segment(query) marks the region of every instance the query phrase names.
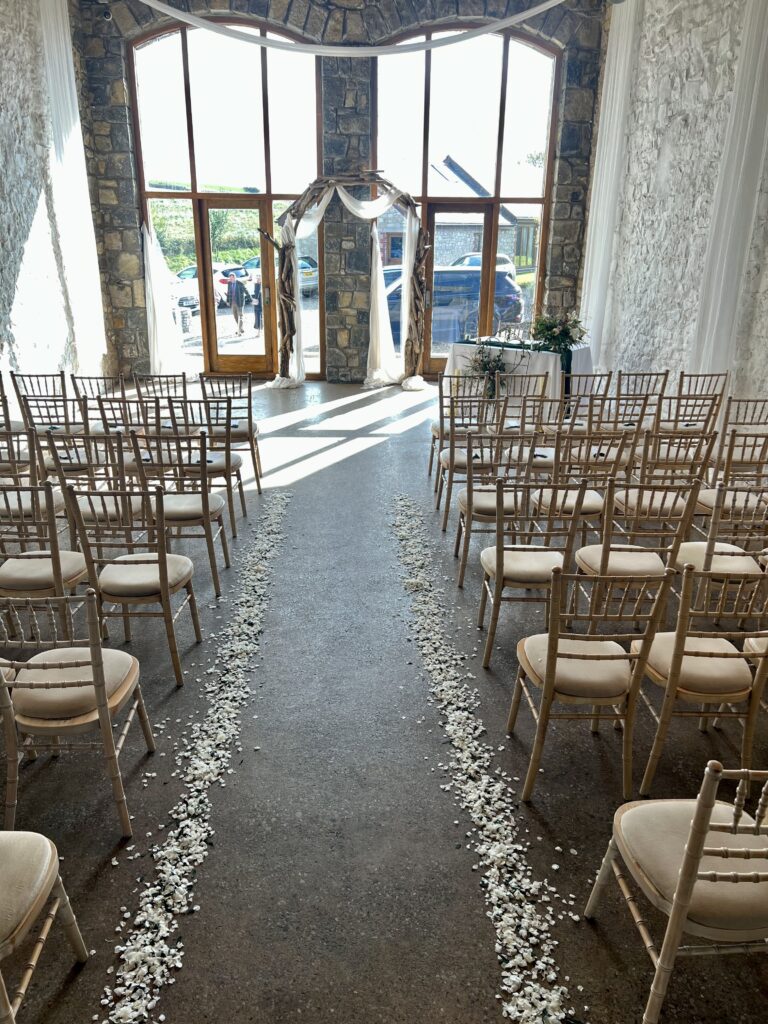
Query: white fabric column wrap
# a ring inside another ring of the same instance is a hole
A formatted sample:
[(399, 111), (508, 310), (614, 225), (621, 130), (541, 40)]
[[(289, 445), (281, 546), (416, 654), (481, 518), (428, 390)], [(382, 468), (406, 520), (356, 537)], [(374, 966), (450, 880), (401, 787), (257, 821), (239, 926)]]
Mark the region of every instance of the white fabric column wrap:
[(152, 228), (145, 223), (142, 227), (142, 235), (144, 255), (145, 287), (150, 363), (150, 372), (157, 374), (173, 374), (185, 372), (182, 331), (180, 322), (174, 319), (173, 313), (174, 301), (170, 285), (170, 275), (166, 261)]

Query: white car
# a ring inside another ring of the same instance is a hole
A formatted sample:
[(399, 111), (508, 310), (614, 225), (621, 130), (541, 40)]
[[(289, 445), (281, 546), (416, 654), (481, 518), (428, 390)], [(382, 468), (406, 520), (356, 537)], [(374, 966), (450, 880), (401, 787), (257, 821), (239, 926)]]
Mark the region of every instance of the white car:
[[(482, 253), (478, 252), (474, 252), (465, 254), (452, 261), (451, 266), (458, 267), (482, 267)], [(496, 269), (505, 271), (511, 275), (514, 280), (516, 277), (516, 268), (513, 260), (508, 254), (497, 254), (496, 259)]]
[[(197, 265), (189, 265), (177, 273), (172, 279), (172, 293), (175, 303), (180, 306), (194, 308), (199, 306), (200, 302), (198, 272)], [(214, 292), (218, 304), (226, 303), (226, 287), (222, 287), (220, 281), (221, 274), (226, 267), (224, 263), (214, 263), (212, 267), (213, 275)]]

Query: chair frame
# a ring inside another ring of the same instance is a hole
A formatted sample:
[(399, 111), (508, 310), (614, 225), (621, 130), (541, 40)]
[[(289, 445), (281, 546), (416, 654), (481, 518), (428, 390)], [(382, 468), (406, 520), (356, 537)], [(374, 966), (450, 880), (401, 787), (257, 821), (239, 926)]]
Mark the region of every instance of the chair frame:
[(37, 938), (26, 962), (24, 972), (18, 984), (13, 991), (13, 1000), (9, 995), (3, 977), (0, 972), (0, 1024), (16, 1024), (17, 1016), (25, 997), (55, 919), (60, 914), (66, 937), (75, 952), (77, 961), (82, 965), (90, 958), (61, 878), (58, 870), (58, 853), (53, 843), (47, 840), (51, 848), (51, 861), (48, 878), (33, 905), (20, 923), (13, 939), (0, 944), (0, 962), (20, 948), (32, 928), (45, 909), (45, 913)]
[[(674, 571), (667, 568), (663, 577), (611, 576), (581, 576), (564, 574), (555, 568), (552, 574), (546, 667), (543, 678), (537, 677), (525, 654), (525, 637), (518, 643), (517, 652), (519, 666), (507, 724), (508, 735), (514, 732), (522, 695), (526, 700), (537, 727), (521, 799), (527, 802), (531, 798), (541, 761), (549, 722), (555, 720), (590, 721), (592, 734), (599, 732), (599, 721), (607, 719), (623, 726), (623, 799), (631, 796), (633, 739), (638, 697), (652, 640), (663, 614)], [(557, 653), (560, 641), (613, 641), (627, 646), (624, 659), (632, 666), (629, 686), (623, 695), (600, 698), (564, 694), (556, 691), (556, 669), (558, 660), (616, 661), (619, 655)], [(615, 626), (624, 622), (632, 622), (633, 631), (601, 633), (599, 627), (604, 624)], [(555, 702), (569, 706), (590, 706), (590, 713), (551, 711)], [(527, 683), (528, 678), (541, 690), (540, 704), (537, 709)], [(575, 633), (572, 628), (575, 621), (586, 622), (587, 633)], [(638, 643), (638, 625), (646, 624), (637, 650), (631, 647), (632, 640)], [(582, 610), (579, 596), (587, 597), (587, 610)], [(568, 587), (574, 588), (578, 600), (570, 600)], [(611, 708), (606, 714), (600, 708)]]
[[(646, 882), (642, 864), (635, 861), (617, 840), (617, 824), (622, 814), (636, 805), (626, 805), (617, 812), (612, 837), (584, 911), (584, 918), (593, 919), (601, 897), (613, 874), (655, 971), (643, 1018), (643, 1024), (658, 1024), (677, 957), (702, 957), (738, 953), (768, 952), (768, 937), (747, 941), (730, 937), (721, 930), (710, 929), (688, 920), (688, 913), (695, 885), (701, 881), (726, 885), (768, 882), (768, 873), (731, 871), (723, 872), (700, 872), (703, 857), (720, 857), (724, 859), (751, 859), (762, 856), (768, 857), (768, 771), (725, 770), (720, 762), (711, 759), (707, 766), (697, 800), (671, 906), (650, 897), (651, 882)], [(660, 950), (639, 908), (623, 870), (621, 860), (650, 901), (668, 918)], [(711, 822), (719, 787), (724, 780), (738, 781), (732, 824)], [(708, 835), (725, 833), (766, 836), (765, 851), (708, 845)], [(740, 822), (750, 786), (755, 782), (764, 783), (753, 825)], [(685, 932), (712, 940), (713, 945), (680, 945)]]
[[(253, 416), (253, 378), (251, 373), (239, 373), (213, 374), (201, 372), (199, 378), (203, 400), (212, 401), (231, 398), (231, 415), (240, 419), (246, 416), (248, 427), (248, 438), (244, 440), (251, 455), (258, 494), (262, 494), (262, 467), (258, 436), (258, 427)], [(245, 447), (239, 443), (244, 439), (233, 434), (232, 441), (235, 448)], [(210, 438), (210, 447), (212, 451), (217, 447), (213, 433)]]
[(454, 397), (482, 398), (487, 396), (488, 386), (490, 378), (488, 374), (450, 374), (438, 373), (438, 434), (431, 433), (431, 442), (428, 466), (428, 478), (432, 475), (435, 453), (439, 454), (446, 444), (449, 438), (450, 422), (450, 400)]
[[(5, 668), (13, 673), (13, 679), (0, 678), (0, 713), (2, 717), (6, 752), (6, 791), (4, 828), (14, 829), (17, 803), (20, 756), (29, 751), (33, 758), (48, 750), (54, 757), (64, 752), (99, 752), (103, 754), (124, 837), (132, 836), (132, 828), (119, 766), (119, 758), (134, 718), (138, 716), (148, 751), (155, 751), (155, 743), (140, 687), (139, 661), (135, 658), (135, 679), (111, 711), (106, 691), (98, 600), (94, 590), (89, 589), (84, 597), (49, 598), (42, 605), (38, 602), (0, 598), (0, 645), (18, 650), (30, 649), (88, 648), (88, 656), (81, 660), (36, 664), (31, 668), (26, 661), (8, 660)], [(48, 719), (28, 717), (16, 712), (11, 691), (39, 689), (70, 689), (92, 684), (95, 693), (96, 711), (70, 718)], [(90, 669), (91, 679), (80, 678), (72, 681), (46, 681), (45, 673), (62, 667)], [(73, 610), (85, 603), (88, 639), (76, 639)], [(130, 711), (115, 743), (113, 721), (130, 704)], [(44, 611), (50, 639), (45, 640), (35, 608)], [(18, 673), (26, 670), (42, 674), (43, 680), (19, 680)], [(100, 734), (100, 742), (78, 739), (97, 728)], [(26, 613), (29, 629), (25, 632), (22, 613)], [(55, 625), (58, 619), (63, 625), (60, 636)]]

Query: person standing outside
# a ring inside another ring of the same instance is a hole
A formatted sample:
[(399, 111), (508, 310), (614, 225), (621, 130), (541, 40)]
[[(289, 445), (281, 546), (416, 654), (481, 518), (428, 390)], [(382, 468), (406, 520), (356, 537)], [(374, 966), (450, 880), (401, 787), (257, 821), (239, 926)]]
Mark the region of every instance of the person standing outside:
[(260, 333), (261, 329), (262, 315), (261, 281), (260, 278), (254, 282), (254, 288), (252, 298), (254, 310), (254, 326), (256, 333)]
[(247, 292), (245, 287), (241, 281), (237, 279), (234, 273), (230, 273), (228, 277), (227, 300), (237, 325), (237, 336), (244, 334), (243, 319), (243, 313), (247, 296)]

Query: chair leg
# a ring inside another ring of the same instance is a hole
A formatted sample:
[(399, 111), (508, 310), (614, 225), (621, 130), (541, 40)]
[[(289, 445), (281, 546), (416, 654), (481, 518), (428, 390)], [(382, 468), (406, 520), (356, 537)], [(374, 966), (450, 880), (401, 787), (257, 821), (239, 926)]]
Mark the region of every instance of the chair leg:
[(676, 922), (674, 926), (670, 917), (663, 942), (642, 1021), (646, 1024), (658, 1024), (674, 966), (676, 956), (682, 934), (682, 926)]
[(501, 606), (502, 587), (495, 581), (492, 602), (491, 614), (483, 657), (482, 668), (489, 668)]
[(523, 688), (523, 670), (521, 666), (518, 669), (512, 701), (510, 707), (506, 731), (508, 735), (512, 734), (514, 730), (519, 709)]
[(469, 549), (471, 537), (471, 516), (464, 515), (464, 534), (460, 560), (459, 573), (457, 584), (459, 588), (463, 588), (465, 574), (469, 556)]
[(459, 553), (464, 525), (464, 515), (460, 509), (459, 511), (457, 528), (454, 549), (454, 557), (457, 558)]
[(593, 705), (590, 730), (593, 735), (599, 734), (600, 728), (600, 721), (599, 717), (600, 709), (598, 705)]
[(583, 916), (587, 919), (593, 918), (602, 894), (606, 887), (612, 873), (612, 865), (618, 854), (615, 840), (611, 838), (605, 855), (586, 905)]
[[(624, 714), (624, 727), (622, 741), (623, 747), (622, 751), (623, 797), (625, 801), (631, 799), (633, 780), (633, 750), (634, 730), (636, 715), (636, 701), (627, 705)], [(617, 718), (617, 723), (621, 723), (621, 719)]]
[(4, 823), (4, 829), (10, 831), (14, 829), (17, 804), (19, 773), (19, 760), (17, 752), (15, 748), (7, 751), (6, 760), (6, 789)]
[(537, 774), (543, 751), (552, 702), (552, 698), (543, 699), (540, 707), (536, 733), (528, 769), (521, 797), (522, 801), (526, 802), (530, 800), (535, 784)]
[(117, 806), (119, 818), (122, 828), (122, 833), (125, 838), (130, 838), (133, 834), (117, 755), (114, 745), (110, 723), (102, 724), (102, 736), (105, 761), (112, 788), (113, 798)]
[(15, 1024), (15, 1017), (12, 1009), (12, 1005), (9, 997), (1, 973), (0, 975), (0, 1024)]
[(243, 516), (247, 518), (247, 508), (241, 472), (238, 468), (236, 472), (236, 479), (240, 500), (242, 512)]
[(226, 481), (227, 501), (229, 513), (231, 529), (233, 538), (238, 538), (235, 512), (234, 499), (234, 486), (231, 478)]
[(453, 480), (454, 474), (452, 469), (449, 469), (446, 483), (445, 496), (445, 504), (442, 525), (442, 532), (446, 532), (450, 510), (450, 504), (453, 487)]
[(668, 692), (665, 697), (651, 752), (640, 787), (640, 796), (646, 796), (649, 792), (656, 772), (670, 724), (674, 708), (675, 692)]
[(197, 644), (202, 642), (202, 635), (197, 604), (191, 580), (185, 588), (189, 598), (189, 604)]
[(156, 749), (156, 745), (149, 717), (147, 712), (140, 685), (137, 684), (135, 693), (136, 695), (136, 705), (137, 713), (148, 751), (153, 754)]
[(212, 532), (212, 523), (210, 519), (206, 519), (203, 526), (210, 567), (215, 593), (217, 597), (221, 597), (221, 589)]
[(428, 466), (428, 478), (431, 477), (433, 469), (436, 444), (436, 438), (433, 436), (431, 440), (430, 452)]
[(162, 609), (166, 630), (169, 649), (173, 665), (176, 682), (177, 687), (183, 686), (184, 682), (183, 673), (180, 661), (177, 645), (173, 618), (173, 614), (169, 598), (163, 597), (161, 600)]
[(72, 947), (79, 963), (87, 962), (89, 955), (81, 934), (78, 924), (60, 876), (59, 875), (53, 887), (53, 893), (59, 900), (59, 907), (58, 914), (63, 924), (66, 936)]
[(127, 605), (122, 605), (122, 616), (124, 632), (124, 639), (127, 644), (132, 640), (132, 635), (129, 610)]
[(224, 526), (223, 513), (221, 513), (216, 521), (219, 529), (219, 536), (224, 557), (225, 568), (230, 568), (230, 560), (228, 544), (225, 528)]
[(481, 594), (477, 625), (477, 629), (482, 629), (484, 624), (484, 618), (487, 601), (487, 586), (490, 576), (484, 572)]
[(260, 461), (256, 439), (251, 435), (250, 442), (250, 447), (251, 455), (254, 471), (254, 476), (258, 493), (262, 494), (261, 481), (261, 472)]
[(445, 470), (441, 463), (438, 469), (438, 473), (436, 474), (435, 489), (435, 505), (436, 511), (440, 509), (441, 502), (444, 483), (444, 476)]
[(760, 701), (757, 695), (752, 693), (746, 717), (744, 721), (744, 729), (742, 738), (741, 757), (741, 769), (750, 769), (752, 760), (752, 753), (755, 731), (760, 708)]

